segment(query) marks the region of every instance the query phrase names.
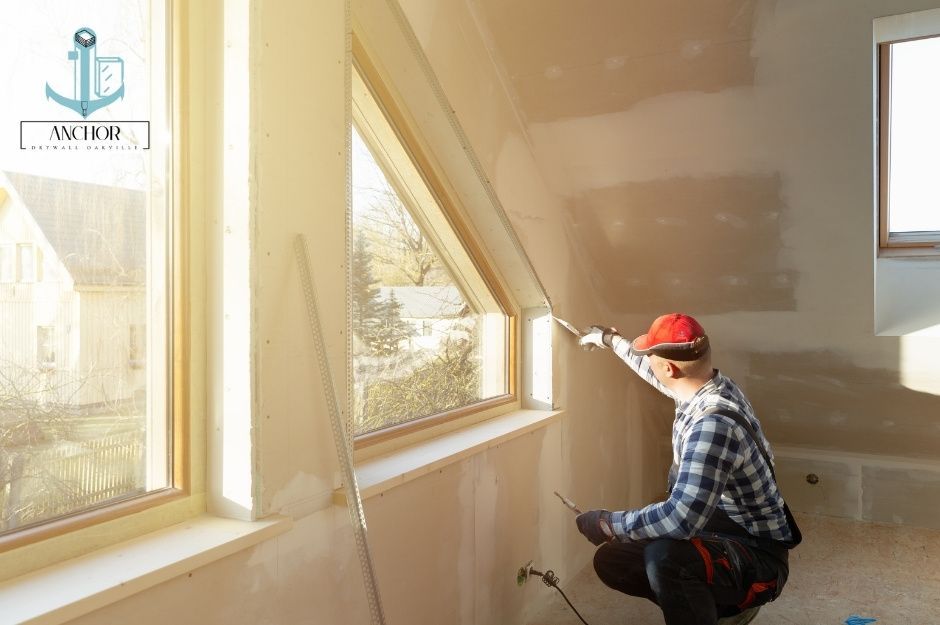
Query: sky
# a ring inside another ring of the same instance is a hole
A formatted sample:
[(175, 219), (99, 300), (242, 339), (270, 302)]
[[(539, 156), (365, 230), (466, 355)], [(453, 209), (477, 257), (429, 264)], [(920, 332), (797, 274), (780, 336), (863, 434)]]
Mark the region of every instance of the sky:
[(890, 228), (892, 232), (929, 231), (940, 231), (940, 114), (940, 53), (940, 37), (895, 44), (892, 48), (891, 120), (890, 211)]

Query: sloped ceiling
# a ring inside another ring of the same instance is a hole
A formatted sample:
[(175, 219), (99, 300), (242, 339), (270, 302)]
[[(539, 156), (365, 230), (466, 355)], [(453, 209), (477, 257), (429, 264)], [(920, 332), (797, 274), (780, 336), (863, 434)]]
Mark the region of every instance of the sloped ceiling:
[(780, 177), (761, 148), (759, 103), (753, 94), (756, 70), (753, 36), (762, 11), (772, 10), (773, 3), (753, 0), (722, 0), (696, 4), (685, 0), (572, 2), (568, 0), (470, 0), (524, 126), (548, 186), (567, 199), (571, 244), (587, 251), (598, 287), (614, 311), (649, 315), (667, 309), (703, 314), (737, 311), (795, 310), (794, 291), (799, 276), (783, 263), (780, 217), (785, 208)]
[(621, 111), (649, 97), (677, 91), (716, 92), (731, 86), (752, 84), (754, 67), (750, 51), (755, 9), (754, 0), (722, 0), (692, 3), (687, 0), (605, 0), (585, 2), (566, 0), (478, 0), (479, 7), (516, 93), (521, 110), (530, 122), (548, 122), (560, 119)]

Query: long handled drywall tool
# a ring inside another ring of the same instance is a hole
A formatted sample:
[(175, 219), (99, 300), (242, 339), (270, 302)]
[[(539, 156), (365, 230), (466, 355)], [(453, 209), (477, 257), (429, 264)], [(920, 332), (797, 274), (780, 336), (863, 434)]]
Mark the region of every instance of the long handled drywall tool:
[(342, 474), (348, 508), (351, 519), (373, 625), (385, 625), (385, 620), (372, 559), (366, 535), (366, 525), (363, 507), (355, 472), (353, 468), (351, 446), (340, 414), (332, 372), (325, 351), (325, 345), (319, 315), (315, 288), (309, 261), (309, 255), (306, 238), (300, 234), (296, 237), (294, 246), (300, 271), (300, 277), (306, 301), (309, 323), (313, 335), (323, 388), (326, 399), (337, 453)]
[(569, 508), (577, 514), (581, 514), (582, 512), (576, 505), (574, 502), (560, 494), (558, 491), (553, 491), (556, 496), (560, 499), (565, 506)]
[[(570, 509), (576, 514), (582, 514), (582, 510), (578, 508), (574, 502), (562, 495), (556, 491), (553, 491), (556, 496), (561, 500), (564, 505)], [(600, 526), (602, 530), (607, 536), (610, 541), (614, 537), (612, 529), (608, 523), (602, 519), (600, 521)]]

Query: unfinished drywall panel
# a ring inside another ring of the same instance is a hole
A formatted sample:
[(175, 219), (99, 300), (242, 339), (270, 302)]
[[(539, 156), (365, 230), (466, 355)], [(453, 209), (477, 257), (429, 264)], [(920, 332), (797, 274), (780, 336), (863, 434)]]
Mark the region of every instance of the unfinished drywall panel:
[(587, 190), (615, 187), (628, 183), (688, 177), (716, 177), (743, 172), (770, 175), (776, 171), (775, 158), (767, 143), (760, 140), (764, 123), (760, 102), (753, 87), (736, 87), (714, 93), (683, 91), (668, 93), (641, 101), (627, 110), (592, 116), (529, 124), (528, 131), (534, 151), (552, 190), (568, 197)]
[(505, 68), (526, 119), (535, 122), (587, 116), (626, 109), (640, 101), (674, 91), (714, 92), (754, 82), (754, 59), (750, 52), (756, 0), (727, 0), (696, 9), (680, 1), (623, 3), (614, 0), (592, 4), (589, 15), (584, 7), (563, 0), (508, 2), (476, 0), (491, 32), (492, 43)]
[(861, 466), (853, 462), (832, 460), (830, 454), (819, 452), (818, 456), (808, 458), (802, 455), (798, 457), (788, 456), (786, 450), (778, 447), (774, 449), (775, 471), (781, 491), (792, 509), (810, 513), (857, 519), (861, 519), (861, 489), (862, 483)]
[[(339, 406), (344, 408), (348, 374), (346, 360), (346, 95), (345, 91), (346, 43), (344, 1), (322, 3), (272, 2), (255, 9), (256, 26), (252, 60), (256, 81), (253, 93), (255, 164), (252, 173), (256, 190), (254, 245), (255, 312), (258, 352), (254, 356), (260, 433), (261, 509), (264, 514), (280, 512), (298, 516), (330, 505), (337, 464), (325, 394), (335, 392)], [(323, 389), (294, 247), (298, 234), (307, 237), (319, 305), (320, 321), (335, 388)], [(304, 59), (304, 72), (295, 72), (297, 60)], [(284, 96), (287, 87), (292, 97)]]
[[(477, 548), (474, 576), (476, 588), (488, 588), (488, 592), (476, 592), (474, 599), (475, 623), (524, 622), (525, 595), (516, 585), (505, 582), (519, 567), (541, 555), (538, 542), (540, 521), (553, 517), (552, 511), (541, 508), (546, 496), (552, 494), (546, 489), (552, 478), (558, 479), (558, 472), (543, 473), (541, 463), (547, 430), (543, 429), (487, 451), (475, 460), (476, 486), (474, 490), (474, 531)], [(556, 538), (561, 539), (569, 528), (563, 528)]]
[(674, 310), (694, 311), (698, 314), (761, 310), (794, 310), (798, 277), (781, 259), (782, 243), (780, 217), (785, 208), (779, 175), (759, 176), (726, 176), (718, 178), (681, 178), (628, 184), (587, 192), (572, 201), (570, 220), (576, 245), (588, 251), (603, 280), (602, 289), (614, 310), (658, 316), (665, 302)]
[(940, 472), (936, 467), (932, 470), (926, 470), (922, 467), (898, 468), (870, 466), (863, 469), (862, 478), (862, 518), (875, 522), (901, 524), (931, 528), (939, 528), (936, 506), (930, 504), (940, 500)]
[(473, 604), (475, 590), (472, 584), (475, 555), (473, 494), (474, 479), (472, 462), (459, 462), (364, 501), (369, 527), (369, 535), (388, 623), (404, 622), (430, 625), (443, 622), (474, 623)]
[(940, 430), (937, 426), (937, 417), (940, 413), (940, 394), (911, 390), (900, 383), (898, 371), (865, 367), (853, 364), (839, 354), (823, 351), (758, 354), (752, 355), (746, 380), (748, 395), (758, 412), (772, 442), (860, 453), (883, 453), (891, 455), (933, 457), (940, 446)]
[(79, 625), (124, 625), (131, 622), (146, 625), (168, 623), (214, 625), (310, 625), (364, 623), (369, 622), (369, 611), (361, 593), (362, 584), (353, 536), (345, 510), (337, 508), (322, 511), (295, 522), (291, 531), (272, 540), (181, 576), (70, 622)]

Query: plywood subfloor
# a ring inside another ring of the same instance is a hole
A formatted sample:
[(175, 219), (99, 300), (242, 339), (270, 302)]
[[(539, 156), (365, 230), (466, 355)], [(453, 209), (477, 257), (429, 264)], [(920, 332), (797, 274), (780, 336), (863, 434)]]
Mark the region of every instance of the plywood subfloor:
[[(873, 625), (940, 625), (940, 531), (856, 522), (848, 520), (798, 514), (797, 519), (804, 533), (804, 544), (791, 554), (790, 580), (781, 599), (763, 608), (753, 625), (842, 625), (852, 616), (878, 619)], [(589, 566), (572, 580), (562, 580), (560, 585), (590, 625), (659, 625), (663, 623), (661, 612), (650, 602), (625, 596), (605, 587)], [(546, 588), (552, 595), (528, 625), (576, 625), (580, 623), (557, 592)]]

